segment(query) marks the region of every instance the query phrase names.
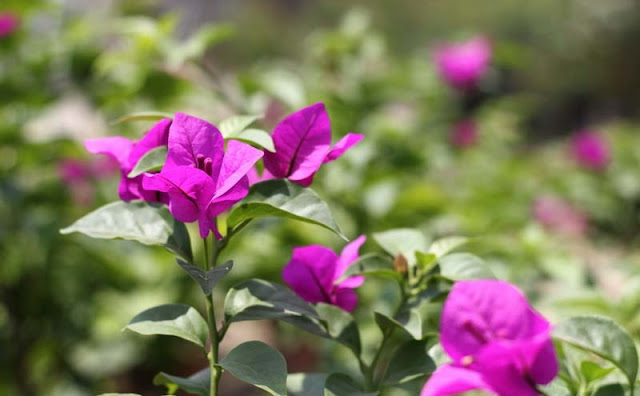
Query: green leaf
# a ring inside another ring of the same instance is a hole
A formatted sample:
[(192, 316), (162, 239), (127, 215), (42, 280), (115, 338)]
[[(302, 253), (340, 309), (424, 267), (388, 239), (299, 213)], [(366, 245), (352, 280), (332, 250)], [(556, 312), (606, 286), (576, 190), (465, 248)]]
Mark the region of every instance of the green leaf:
[(350, 266), (340, 279), (345, 279), (352, 276), (359, 275), (371, 276), (392, 279), (398, 282), (402, 282), (403, 276), (394, 270), (391, 262), (386, 258), (374, 253), (370, 253), (361, 256), (354, 262)]
[(249, 279), (231, 288), (228, 292), (225, 301), (225, 319), (227, 323), (250, 320), (273, 319), (280, 319), (293, 315), (298, 316), (302, 315), (319, 319), (318, 312), (309, 304), (296, 295), (293, 291), (281, 285), (275, 283), (257, 279)]
[(433, 242), (429, 248), (428, 253), (435, 254), (436, 258), (440, 258), (444, 256), (453, 250), (467, 243), (468, 243), (469, 239), (465, 237), (454, 236), (435, 240), (437, 241)]
[(233, 261), (226, 261), (223, 265), (213, 268), (208, 271), (205, 271), (180, 259), (176, 259), (177, 263), (198, 283), (205, 295), (210, 295), (217, 282), (229, 273), (233, 266)]
[(440, 272), (443, 277), (456, 281), (458, 280), (473, 279), (495, 279), (495, 276), (482, 259), (474, 255), (467, 253), (454, 253), (442, 257), (438, 260), (440, 267)]
[(424, 301), (420, 301), (414, 306), (407, 306), (398, 314), (396, 318), (392, 318), (378, 312), (374, 312), (374, 317), (376, 322), (384, 334), (394, 329), (400, 329), (405, 335), (416, 340), (421, 340), (430, 335), (437, 334), (441, 304)]
[(233, 116), (222, 121), (219, 125), (219, 129), (224, 138), (227, 139), (237, 135), (248, 128), (252, 124), (256, 121), (262, 117), (258, 115), (241, 115), (239, 116)]
[(191, 60), (203, 57), (207, 49), (232, 37), (235, 33), (234, 27), (228, 24), (222, 24), (220, 25), (207, 25), (199, 30), (183, 42), (170, 47), (167, 52), (167, 61), (170, 68), (177, 68), (185, 62)]
[(153, 385), (163, 385), (167, 387), (168, 393), (172, 394), (176, 392), (178, 388), (190, 393), (202, 396), (209, 396), (210, 388), (210, 368), (206, 368), (186, 378), (167, 374), (163, 372), (158, 373), (153, 380)]
[(173, 118), (173, 114), (164, 112), (149, 111), (147, 112), (139, 112), (130, 114), (122, 117), (112, 122), (113, 125), (131, 121), (157, 121), (168, 118), (171, 119)]
[(239, 345), (230, 351), (219, 364), (223, 368), (235, 377), (242, 381), (249, 383), (275, 396), (287, 395), (287, 389), (286, 385), (287, 375), (287, 369), (286, 362), (281, 353), (264, 343), (257, 341), (250, 341)]
[(232, 139), (240, 141), (256, 146), (259, 148), (263, 148), (271, 152), (275, 152), (275, 148), (273, 140), (270, 134), (263, 130), (250, 128), (238, 133), (227, 138)]
[(336, 373), (330, 375), (326, 380), (324, 394), (324, 396), (374, 396), (378, 393), (368, 393), (363, 390), (362, 386), (350, 377), (344, 374)]
[(424, 271), (430, 270), (436, 262), (437, 258), (436, 254), (432, 253), (428, 253), (416, 252), (415, 254), (416, 262), (419, 268), (420, 268)]
[(566, 343), (595, 354), (612, 363), (622, 371), (628, 379), (630, 386), (634, 387), (638, 372), (638, 354), (633, 340), (625, 330), (611, 319), (597, 316), (578, 316), (562, 321), (556, 325), (554, 331), (554, 338)]
[(593, 394), (593, 396), (620, 396), (628, 394), (628, 390), (620, 384), (616, 383), (617, 384), (607, 384), (600, 387)]
[(319, 316), (324, 322), (328, 332), (329, 337), (352, 349), (358, 356), (361, 352), (361, 344), (359, 331), (352, 315), (338, 307), (328, 304), (320, 303), (315, 306)]
[(134, 201), (128, 202), (118, 201), (103, 206), (84, 216), (68, 227), (59, 231), (63, 234), (68, 234), (74, 232), (79, 232), (94, 238), (105, 239), (114, 239), (118, 238), (137, 241), (147, 245), (161, 245), (170, 251), (179, 255), (189, 262), (193, 261), (189, 236), (188, 232), (184, 224), (175, 220), (164, 205), (152, 204), (142, 201)]
[(155, 307), (147, 310), (135, 316), (125, 328), (143, 335), (166, 335), (175, 336), (191, 342), (205, 349), (208, 337), (208, 328), (206, 322), (197, 310), (187, 305), (179, 304), (168, 304)]
[(336, 223), (327, 205), (310, 189), (286, 180), (269, 180), (253, 185), (247, 196), (231, 213), (227, 221), (229, 227), (235, 227), (246, 221), (261, 217), (273, 216), (293, 219), (321, 226), (334, 232), (346, 240)]
[(162, 169), (167, 157), (167, 152), (168, 150), (166, 146), (160, 146), (149, 151), (142, 156), (133, 169), (129, 172), (128, 177), (133, 178), (142, 174), (146, 172), (155, 171)]
[(287, 385), (289, 396), (323, 396), (325, 384), (328, 374), (320, 373), (298, 373), (296, 374), (290, 374), (287, 378)]
[(538, 387), (543, 391), (545, 395), (550, 396), (572, 396), (573, 394), (564, 382), (564, 381), (559, 378), (557, 378), (549, 384), (545, 385), (539, 385)]
[(435, 370), (436, 366), (434, 362), (426, 351), (426, 342), (422, 341), (410, 340), (398, 348), (391, 359), (389, 366), (385, 374), (383, 381), (385, 385), (393, 385), (402, 384), (430, 374)]
[(388, 253), (393, 257), (402, 254), (407, 260), (409, 266), (412, 267), (416, 265), (415, 252), (422, 252), (427, 250), (427, 241), (425, 236), (417, 229), (394, 229), (373, 234), (373, 237), (378, 244)]
[(584, 377), (588, 382), (592, 382), (596, 381), (605, 377), (613, 371), (616, 367), (603, 367), (596, 363), (591, 361), (583, 361), (580, 365), (580, 371)]

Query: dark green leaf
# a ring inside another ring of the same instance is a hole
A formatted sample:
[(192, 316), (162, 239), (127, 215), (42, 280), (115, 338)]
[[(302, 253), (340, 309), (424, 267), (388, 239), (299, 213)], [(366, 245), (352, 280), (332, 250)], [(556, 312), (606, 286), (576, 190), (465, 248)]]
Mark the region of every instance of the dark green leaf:
[(424, 301), (420, 301), (414, 306), (408, 306), (401, 310), (395, 319), (377, 312), (374, 313), (375, 320), (382, 331), (385, 334), (394, 329), (399, 329), (410, 337), (416, 340), (421, 340), (430, 335), (437, 334), (441, 304)]
[(235, 377), (242, 381), (249, 383), (268, 392), (272, 395), (279, 396), (287, 395), (286, 378), (287, 380), (287, 369), (286, 362), (282, 354), (264, 343), (257, 341), (250, 341), (239, 345), (230, 351), (222, 360), (219, 365)]
[(386, 385), (391, 385), (402, 384), (416, 379), (431, 373), (435, 370), (435, 363), (429, 356), (426, 351), (426, 342), (422, 341), (410, 340), (398, 348), (391, 359), (389, 366), (385, 374), (383, 382)]
[(157, 121), (168, 118), (171, 119), (173, 118), (173, 114), (169, 113), (152, 111), (144, 112), (133, 113), (120, 118), (113, 122), (112, 124), (119, 124), (124, 122), (135, 121)]
[(278, 319), (293, 315), (298, 316), (302, 315), (319, 319), (318, 313), (312, 306), (302, 299), (289, 289), (281, 285), (275, 283), (257, 279), (249, 279), (231, 288), (227, 294), (225, 301), (225, 319), (228, 323), (249, 320), (272, 319)]
[(440, 267), (440, 272), (442, 276), (452, 280), (479, 279), (495, 279), (495, 275), (493, 273), (484, 262), (483, 260), (471, 254), (465, 253), (454, 253), (442, 257), (438, 260)]
[(625, 330), (611, 319), (597, 316), (577, 316), (563, 321), (556, 325), (554, 332), (554, 337), (561, 341), (593, 353), (614, 364), (625, 374), (631, 387), (635, 383), (638, 371), (638, 354), (633, 340)]
[(393, 257), (402, 254), (407, 260), (410, 267), (413, 267), (416, 263), (415, 256), (415, 252), (423, 252), (427, 250), (427, 241), (425, 236), (419, 230), (413, 229), (393, 229), (384, 232), (374, 233), (373, 237), (378, 244), (388, 253)]
[(374, 396), (378, 393), (369, 393), (365, 392), (360, 384), (345, 374), (336, 373), (330, 375), (326, 380), (324, 394), (324, 396)]
[(327, 205), (310, 189), (286, 180), (268, 180), (252, 186), (248, 195), (231, 213), (227, 221), (229, 227), (235, 227), (242, 223), (256, 218), (269, 216), (289, 218), (313, 224), (319, 225), (332, 231), (346, 239), (335, 222)]
[(256, 121), (262, 117), (258, 115), (241, 115), (239, 116), (233, 116), (222, 121), (219, 125), (219, 129), (224, 138), (227, 139), (235, 136), (239, 134), (246, 129), (252, 124)]
[(208, 336), (208, 329), (207, 324), (198, 311), (188, 305), (178, 304), (168, 304), (155, 307), (147, 310), (134, 317), (125, 328), (143, 335), (169, 335), (178, 337), (187, 340), (205, 349)]
[(352, 349), (358, 356), (361, 351), (361, 345), (359, 331), (352, 315), (345, 311), (335, 306), (327, 304), (320, 303), (316, 305), (316, 309), (320, 317), (324, 322), (328, 332), (329, 337)]
[(297, 374), (292, 374), (287, 377), (287, 385), (289, 396), (323, 396), (325, 384), (328, 374), (320, 373), (299, 373)]
[(167, 387), (169, 393), (172, 394), (179, 388), (189, 393), (196, 394), (202, 396), (209, 396), (210, 388), (210, 368), (206, 368), (188, 377), (182, 377), (171, 375), (161, 372), (154, 377), (153, 382), (156, 385), (163, 385)]
[(129, 202), (117, 201), (101, 207), (79, 219), (70, 226), (59, 231), (63, 234), (68, 234), (74, 232), (79, 232), (94, 238), (105, 239), (113, 239), (118, 238), (137, 241), (147, 245), (161, 245), (191, 262), (193, 260), (188, 232), (184, 224), (175, 220), (168, 211), (166, 207), (141, 201), (133, 201)]
[(210, 295), (217, 282), (229, 273), (233, 266), (233, 261), (228, 261), (218, 267), (210, 269), (209, 271), (205, 271), (180, 259), (176, 259), (177, 263), (199, 284), (202, 290), (205, 295)]
[(620, 384), (607, 384), (602, 386), (597, 389), (593, 396), (622, 396), (628, 394), (628, 390)]
[(137, 163), (134, 168), (128, 175), (129, 178), (133, 178), (142, 174), (146, 172), (156, 171), (160, 170), (163, 166), (166, 160), (168, 150), (166, 146), (160, 146), (149, 151), (143, 155)]

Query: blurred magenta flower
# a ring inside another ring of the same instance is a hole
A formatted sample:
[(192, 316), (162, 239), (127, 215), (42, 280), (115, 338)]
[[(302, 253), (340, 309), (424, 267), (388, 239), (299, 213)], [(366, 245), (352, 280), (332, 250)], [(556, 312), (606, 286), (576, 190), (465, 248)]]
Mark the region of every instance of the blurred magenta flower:
[(116, 136), (104, 138), (85, 140), (85, 147), (90, 153), (97, 154), (104, 154), (116, 160), (121, 170), (121, 180), (119, 188), (119, 195), (122, 200), (128, 201), (136, 199), (140, 199), (153, 202), (162, 202), (166, 201), (166, 197), (159, 193), (145, 188), (142, 186), (143, 174), (133, 178), (128, 177), (129, 172), (133, 169), (142, 156), (152, 149), (160, 146), (167, 145), (168, 140), (169, 128), (172, 123), (171, 119), (164, 119), (155, 124), (145, 135), (140, 141), (133, 141), (121, 136)]
[(467, 90), (475, 88), (478, 82), (488, 69), (492, 54), (491, 46), (488, 40), (484, 37), (475, 37), (465, 42), (452, 44), (441, 45), (437, 47), (434, 53), (434, 57), (440, 77), (447, 83), (456, 89)]
[(364, 137), (360, 134), (349, 133), (336, 143), (334, 147), (330, 149), (331, 137), (331, 127), (329, 118), (323, 103), (317, 103), (289, 115), (276, 125), (272, 134), (276, 151), (274, 153), (266, 151), (264, 155), (264, 161), (265, 169), (261, 180), (285, 178), (308, 187), (312, 182), (315, 174), (323, 164), (335, 160)]
[(440, 320), (441, 332), (440, 343), (453, 362), (443, 365), (434, 372), (422, 390), (421, 396), (437, 396), (452, 395), (473, 390), (480, 390), (501, 396), (540, 396), (535, 385), (549, 383), (558, 374), (558, 364), (550, 334), (551, 328), (549, 323), (529, 305), (524, 295), (516, 288), (507, 282), (495, 280), (472, 280), (455, 283), (444, 305)]
[(358, 251), (367, 238), (363, 235), (345, 246), (340, 256), (327, 247), (315, 245), (294, 248), (291, 260), (283, 269), (283, 279), (291, 288), (295, 292), (305, 300), (311, 303), (326, 303), (335, 305), (349, 312), (354, 310), (358, 301), (357, 295), (353, 289), (361, 286), (364, 281), (364, 276), (353, 276), (340, 280), (346, 271), (358, 258)]
[(461, 148), (465, 148), (469, 147), (473, 145), (477, 142), (478, 136), (477, 127), (475, 123), (472, 119), (465, 119), (456, 123), (451, 130), (449, 137), (449, 141), (453, 146)]
[(598, 171), (605, 170), (610, 161), (611, 157), (609, 145), (605, 139), (599, 134), (593, 131), (586, 130), (575, 133), (571, 140), (571, 148), (573, 156), (578, 163), (585, 168)]
[(201, 119), (177, 112), (169, 130), (167, 160), (161, 172), (156, 174), (146, 173), (143, 180), (143, 187), (148, 190), (160, 191), (169, 195), (169, 210), (177, 220), (184, 222), (198, 221), (201, 237), (206, 238), (211, 230), (219, 238), (215, 218), (247, 195), (249, 188), (247, 174), (263, 155), (262, 151), (256, 149), (246, 144), (233, 140), (228, 141), (226, 154), (224, 150), (224, 138), (215, 126)]
[(89, 161), (70, 158), (65, 158), (59, 164), (58, 170), (60, 177), (70, 190), (72, 198), (77, 205), (84, 206), (88, 206), (93, 202), (94, 190), (92, 180), (109, 176), (114, 173), (118, 168), (117, 164), (110, 158)]
[(542, 196), (534, 199), (532, 210), (534, 219), (550, 231), (567, 235), (581, 235), (585, 233), (588, 224), (586, 215), (565, 201), (559, 198), (551, 196)]
[(13, 33), (17, 29), (19, 25), (19, 20), (18, 16), (12, 13), (8, 12), (0, 12), (0, 37), (4, 37), (9, 35)]

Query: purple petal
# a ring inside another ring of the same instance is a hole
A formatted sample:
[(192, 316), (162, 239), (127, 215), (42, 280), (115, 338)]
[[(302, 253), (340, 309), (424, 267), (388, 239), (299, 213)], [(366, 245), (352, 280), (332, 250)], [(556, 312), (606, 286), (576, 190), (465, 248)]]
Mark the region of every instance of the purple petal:
[(464, 356), (476, 354), (483, 346), (496, 339), (515, 340), (531, 338), (547, 323), (544, 319), (532, 310), (523, 294), (509, 283), (495, 280), (476, 280), (474, 281), (462, 281), (455, 284), (444, 305), (441, 320), (441, 342), (444, 349), (454, 361), (460, 361)]
[(323, 162), (326, 163), (330, 162), (338, 158), (344, 154), (347, 150), (356, 144), (365, 137), (361, 134), (349, 133), (346, 135), (333, 146), (327, 154)]
[(530, 382), (525, 368), (521, 367), (522, 363), (512, 348), (501, 343), (497, 342), (484, 347), (474, 359), (471, 368), (478, 371), (486, 382), (501, 396), (509, 396), (513, 395), (524, 396), (540, 396), (535, 387)]
[(366, 239), (366, 235), (362, 235), (357, 238), (345, 246), (341, 253), (340, 257), (338, 258), (336, 267), (334, 275), (334, 281), (338, 279), (342, 276), (352, 263), (356, 261), (359, 257), (358, 253), (361, 246), (365, 243)]
[(488, 40), (482, 37), (475, 37), (463, 43), (440, 46), (435, 52), (434, 56), (440, 77), (455, 88), (466, 90), (474, 87), (487, 70), (491, 59), (491, 46)]
[(325, 247), (316, 245), (294, 248), (292, 258), (283, 270), (283, 279), (297, 294), (307, 301), (312, 302), (322, 302), (331, 303), (331, 293), (333, 289), (333, 281), (332, 276), (336, 266), (337, 256), (333, 251)]
[(222, 195), (234, 187), (243, 178), (248, 174), (258, 160), (263, 157), (263, 152), (247, 144), (239, 142), (234, 140), (230, 140), (227, 145), (227, 150), (224, 156), (217, 180), (216, 189), (216, 196)]
[(332, 303), (337, 306), (348, 312), (352, 312), (356, 308), (358, 301), (358, 297), (356, 293), (353, 289), (349, 288), (345, 288), (338, 286), (335, 290)]
[(322, 103), (318, 103), (300, 110), (288, 116), (276, 126), (272, 135), (276, 153), (266, 152), (264, 158), (265, 168), (277, 178), (287, 178), (294, 181), (306, 180), (319, 169), (325, 158), (329, 149), (331, 138), (331, 130), (329, 118)]
[(469, 369), (448, 364), (439, 367), (431, 376), (423, 388), (421, 392), (420, 396), (439, 396), (454, 395), (474, 390), (482, 390), (494, 394), (496, 393), (488, 383), (486, 383), (480, 373)]
[(547, 384), (553, 380), (559, 372), (559, 368), (554, 346), (549, 333), (547, 332), (538, 335), (528, 342), (523, 342), (521, 354), (523, 355), (526, 362), (529, 377), (537, 384)]
[(172, 120), (170, 119), (163, 119), (151, 127), (151, 129), (145, 134), (141, 140), (135, 143), (129, 155), (128, 160), (132, 167), (149, 151), (160, 146), (163, 146), (168, 144), (169, 131)]
[(210, 202), (207, 208), (208, 215), (214, 218), (221, 214), (246, 196), (249, 190), (249, 182), (247, 177), (244, 177), (224, 194), (220, 196), (216, 195)]
[(168, 141), (168, 153), (165, 167), (169, 168), (182, 165), (197, 165), (196, 159), (198, 155), (202, 155), (206, 158), (211, 158), (212, 162), (212, 174), (216, 176), (219, 172), (223, 157), (224, 145), (224, 140), (218, 129), (213, 125), (201, 119), (181, 113), (176, 113), (173, 122), (170, 127)]
[(104, 154), (109, 156), (117, 161), (122, 171), (128, 173), (135, 164), (131, 164), (128, 159), (133, 147), (133, 142), (126, 138), (118, 136), (111, 137), (85, 140), (84, 143), (85, 147), (89, 153), (96, 154)]
[(169, 208), (173, 216), (178, 220), (182, 222), (192, 222), (198, 219), (205, 210), (213, 196), (214, 192), (213, 180), (204, 172), (198, 169), (187, 166), (181, 166), (164, 170), (158, 174), (144, 174), (143, 188), (169, 193)]

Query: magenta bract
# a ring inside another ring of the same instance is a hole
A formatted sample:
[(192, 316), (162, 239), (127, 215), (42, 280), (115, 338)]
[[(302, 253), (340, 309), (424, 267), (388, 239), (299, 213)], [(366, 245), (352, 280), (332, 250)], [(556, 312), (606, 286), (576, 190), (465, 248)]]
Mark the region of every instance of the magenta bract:
[(475, 37), (465, 42), (457, 44), (442, 45), (436, 48), (434, 57), (439, 75), (448, 84), (457, 89), (466, 90), (473, 89), (488, 69), (491, 60), (492, 52), (490, 43), (485, 37)]
[(453, 361), (438, 368), (423, 388), (421, 396), (438, 396), (451, 395), (472, 390), (481, 390), (501, 396), (537, 396), (536, 384), (548, 384), (558, 374), (558, 364), (550, 335), (551, 325), (529, 305), (524, 295), (510, 283), (496, 280), (460, 281), (454, 285), (444, 305), (441, 317), (441, 346)]
[(143, 185), (145, 189), (167, 193), (169, 197), (169, 208), (173, 216), (180, 221), (185, 222), (198, 221), (201, 237), (206, 238), (211, 230), (220, 238), (215, 222), (215, 218), (247, 195), (249, 188), (247, 174), (262, 156), (262, 152), (246, 144), (233, 140), (228, 141), (226, 153), (224, 149), (224, 138), (215, 126), (201, 119), (177, 112), (169, 130), (167, 161), (159, 174), (144, 174)]
[(294, 248), (291, 260), (283, 269), (283, 279), (291, 288), (295, 292), (305, 300), (311, 303), (326, 303), (335, 305), (349, 312), (354, 310), (358, 301), (357, 295), (353, 289), (361, 286), (364, 281), (364, 276), (353, 276), (340, 280), (346, 271), (358, 258), (359, 249), (367, 238), (363, 235), (346, 245), (339, 257), (332, 249), (317, 245)]
[(582, 131), (576, 133), (571, 140), (571, 148), (573, 156), (575, 159), (582, 167), (593, 170), (600, 171), (605, 170), (610, 161), (611, 157), (609, 146), (606, 140), (598, 133), (591, 131)]
[(314, 175), (318, 171), (322, 164), (335, 160), (364, 137), (363, 135), (350, 133), (343, 137), (334, 147), (330, 149), (331, 139), (331, 124), (323, 103), (318, 103), (302, 109), (288, 116), (276, 125), (272, 134), (276, 153), (265, 152), (264, 157), (265, 170), (262, 179), (288, 179), (307, 187), (312, 183)]
[(18, 27), (19, 25), (19, 20), (18, 16), (12, 13), (6, 12), (0, 12), (0, 37), (8, 36), (14, 32)]
[(133, 141), (120, 136), (86, 140), (84, 143), (86, 150), (94, 154), (105, 154), (117, 161), (121, 171), (121, 181), (119, 187), (119, 195), (122, 200), (127, 201), (138, 199), (153, 202), (158, 202), (165, 201), (165, 197), (161, 194), (143, 187), (142, 183), (143, 175), (132, 178), (127, 177), (129, 173), (133, 169), (142, 156), (152, 149), (160, 146), (167, 145), (169, 132), (169, 128), (172, 122), (170, 119), (164, 119), (155, 124), (144, 136), (140, 141)]

